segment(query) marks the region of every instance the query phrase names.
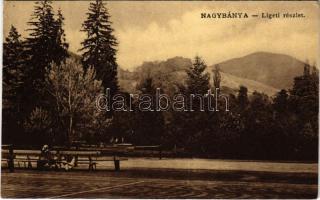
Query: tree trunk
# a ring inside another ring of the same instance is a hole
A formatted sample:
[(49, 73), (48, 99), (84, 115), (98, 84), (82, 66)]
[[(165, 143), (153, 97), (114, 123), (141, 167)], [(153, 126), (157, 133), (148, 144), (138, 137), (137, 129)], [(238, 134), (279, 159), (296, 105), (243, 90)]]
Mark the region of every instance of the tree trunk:
[(69, 125), (68, 136), (69, 146), (72, 142), (72, 135), (73, 129), (72, 131), (73, 127), (73, 118), (71, 115), (69, 119)]
[(72, 88), (71, 79), (71, 71), (69, 71), (68, 89), (68, 98), (69, 114), (69, 131), (68, 129), (69, 137), (68, 135), (69, 146), (72, 142), (72, 135), (73, 121), (72, 110), (71, 93)]

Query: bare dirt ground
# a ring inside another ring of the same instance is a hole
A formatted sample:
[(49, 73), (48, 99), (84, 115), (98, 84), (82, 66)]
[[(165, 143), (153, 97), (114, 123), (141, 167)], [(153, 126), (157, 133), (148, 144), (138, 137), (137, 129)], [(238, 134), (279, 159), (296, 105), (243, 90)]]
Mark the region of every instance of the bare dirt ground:
[[(317, 164), (306, 164), (301, 165), (293, 163), (282, 163), (281, 167), (274, 166), (275, 169), (262, 171), (254, 169), (252, 162), (247, 161), (239, 163), (232, 163), (243, 167), (239, 169), (200, 169), (197, 167), (191, 167), (191, 169), (163, 168), (154, 168), (149, 166), (141, 167), (130, 167), (131, 163), (123, 164), (122, 171), (118, 172), (112, 171), (112, 167), (98, 170), (94, 172), (89, 172), (84, 169), (76, 170), (68, 172), (60, 171), (42, 171), (18, 169), (13, 173), (9, 173), (6, 168), (2, 170), (1, 191), (1, 196), (5, 198), (317, 198)], [(251, 166), (252, 170), (247, 170), (244, 165)], [(260, 163), (255, 163), (254, 166), (260, 166)], [(288, 173), (282, 169), (290, 169)], [(268, 166), (273, 166), (269, 163), (264, 163)], [(200, 168), (213, 168), (204, 166)], [(218, 160), (213, 163), (219, 164)]]

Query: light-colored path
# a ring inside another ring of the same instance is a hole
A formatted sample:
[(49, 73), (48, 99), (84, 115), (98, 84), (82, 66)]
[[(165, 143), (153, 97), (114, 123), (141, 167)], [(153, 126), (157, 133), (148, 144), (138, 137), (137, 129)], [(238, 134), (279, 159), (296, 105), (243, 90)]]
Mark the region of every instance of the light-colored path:
[[(217, 170), (230, 170), (253, 171), (280, 172), (298, 172), (317, 173), (318, 166), (317, 163), (294, 163), (274, 162), (252, 161), (230, 160), (204, 159), (164, 159), (160, 160), (157, 158), (153, 158), (149, 159), (145, 158), (129, 158), (129, 160), (121, 162), (121, 168), (125, 169), (136, 168), (153, 168), (160, 169), (158, 168), (167, 169), (194, 169)], [(99, 163), (98, 168), (109, 168), (113, 166), (112, 162)]]

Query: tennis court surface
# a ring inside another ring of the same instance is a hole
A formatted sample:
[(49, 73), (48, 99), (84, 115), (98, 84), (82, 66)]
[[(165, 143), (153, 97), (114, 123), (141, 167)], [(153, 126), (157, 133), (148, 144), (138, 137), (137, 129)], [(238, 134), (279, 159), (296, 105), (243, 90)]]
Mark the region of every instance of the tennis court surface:
[[(84, 170), (76, 170), (67, 172), (61, 171), (44, 171), (17, 169), (14, 173), (9, 173), (6, 168), (2, 170), (2, 183), (1, 196), (4, 198), (315, 198), (317, 195), (317, 164), (307, 164), (295, 169), (295, 167), (289, 167), (293, 169), (286, 173), (283, 167), (287, 165), (283, 163), (281, 169), (275, 164), (280, 169), (260, 171), (244, 169), (243, 166), (252, 164), (249, 162), (240, 162), (234, 164), (226, 170), (220, 169), (190, 169), (140, 167), (135, 168), (124, 165), (121, 172), (115, 172), (110, 169), (104, 169), (91, 172)], [(236, 169), (236, 164), (243, 167), (239, 170)], [(299, 166), (292, 163), (288, 163), (288, 166)], [(264, 165), (272, 165), (269, 162)], [(215, 160), (215, 164), (220, 163)]]

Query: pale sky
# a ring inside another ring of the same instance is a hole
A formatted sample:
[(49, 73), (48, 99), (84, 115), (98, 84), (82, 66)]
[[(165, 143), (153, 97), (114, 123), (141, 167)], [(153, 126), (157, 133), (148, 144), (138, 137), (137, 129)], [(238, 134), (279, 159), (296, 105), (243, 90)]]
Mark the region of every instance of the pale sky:
[[(107, 5), (119, 44), (118, 48), (117, 61), (122, 68), (131, 70), (145, 61), (165, 60), (172, 57), (179, 56), (192, 58), (196, 55), (203, 57), (207, 64), (211, 65), (235, 57), (240, 57), (258, 51), (264, 51), (287, 54), (304, 61), (308, 59), (311, 63), (316, 62), (319, 50), (319, 5), (315, 2), (234, 2), (219, 2), (205, 1), (201, 2), (193, 1), (188, 2), (160, 1), (141, 2), (137, 1), (128, 2), (124, 1), (109, 1)], [(81, 47), (80, 43), (85, 37), (85, 33), (80, 32), (81, 26), (86, 17), (89, 1), (57, 1), (52, 3), (55, 10), (61, 8), (65, 19), (65, 32), (71, 51), (80, 54), (77, 50)], [(27, 23), (33, 10), (34, 2), (30, 1), (4, 1), (4, 37), (8, 34), (9, 29), (12, 23), (23, 36), (27, 36)], [(245, 12), (249, 14), (249, 19), (201, 19), (201, 13), (230, 12)], [(306, 18), (272, 19), (251, 18), (251, 14), (259, 14), (263, 12), (275, 13), (279, 12), (284, 13), (304, 13)]]

